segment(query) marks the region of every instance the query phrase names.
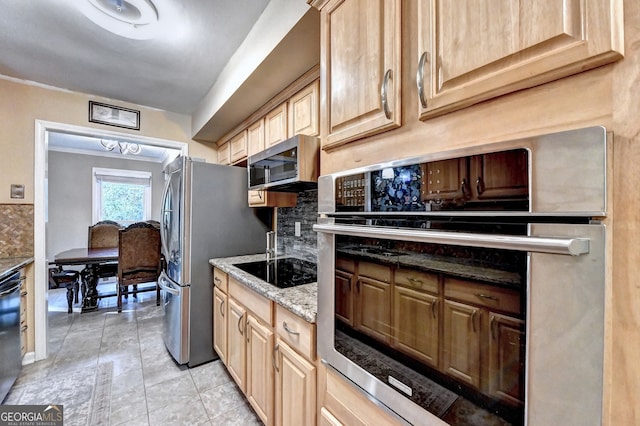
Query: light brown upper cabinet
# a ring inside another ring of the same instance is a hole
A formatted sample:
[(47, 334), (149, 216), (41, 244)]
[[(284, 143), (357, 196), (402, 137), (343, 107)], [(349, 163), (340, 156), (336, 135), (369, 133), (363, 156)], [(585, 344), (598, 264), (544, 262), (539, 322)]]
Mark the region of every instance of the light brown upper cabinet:
[(274, 109), (265, 116), (265, 149), (287, 139), (287, 102), (285, 102)]
[(230, 160), (232, 164), (242, 160), (247, 157), (247, 131), (244, 130), (229, 140), (230, 149)]
[(288, 122), (288, 134), (291, 136), (302, 134), (316, 137), (319, 133), (319, 80), (316, 81), (291, 97), (289, 101)]
[(225, 142), (218, 147), (218, 151), (217, 155), (218, 163), (224, 165), (228, 165), (231, 163), (230, 150), (230, 144), (229, 142)]
[(540, 0), (536, 1), (494, 0), (477, 0), (469, 3), (451, 0), (418, 1), (418, 51), (416, 55), (419, 117), (425, 119), (444, 114), (501, 95), (540, 84), (602, 65), (623, 58), (623, 32), (621, 2), (614, 0), (584, 1), (572, 0)]
[(250, 156), (262, 151), (265, 149), (264, 136), (264, 118), (262, 118), (256, 122), (248, 127), (247, 131), (247, 135), (248, 155)]
[(321, 9), (321, 85), (324, 91), (322, 108), (323, 132), (326, 136), (323, 141), (324, 149), (401, 126), (401, 0), (330, 0)]

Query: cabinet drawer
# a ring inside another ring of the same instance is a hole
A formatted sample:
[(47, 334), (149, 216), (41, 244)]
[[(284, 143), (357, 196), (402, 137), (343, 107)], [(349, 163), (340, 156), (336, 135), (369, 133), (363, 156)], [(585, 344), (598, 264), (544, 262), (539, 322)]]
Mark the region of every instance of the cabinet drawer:
[(419, 271), (408, 269), (397, 269), (395, 272), (395, 284), (412, 288), (417, 290), (431, 292), (429, 293), (438, 294), (438, 275), (436, 274)]
[(309, 323), (281, 306), (276, 305), (276, 316), (275, 327), (278, 335), (294, 349), (309, 360), (315, 360), (316, 348), (316, 333), (315, 324)]
[(351, 259), (345, 258), (338, 258), (340, 257), (336, 258), (336, 269), (342, 270), (344, 271), (353, 273), (355, 270), (355, 261)]
[(458, 300), (500, 311), (518, 314), (522, 313), (520, 294), (518, 291), (498, 287), (479, 283), (478, 282), (446, 277), (444, 283), (444, 294), (446, 298)]
[(245, 307), (265, 323), (271, 326), (273, 325), (273, 314), (271, 301), (253, 291), (242, 284), (232, 277), (229, 277), (228, 282), (228, 294)]
[(228, 277), (227, 273), (226, 273), (221, 270), (217, 268), (214, 268), (214, 285), (222, 291), (222, 292), (227, 293), (228, 291)]
[(359, 262), (359, 269), (358, 273), (360, 276), (364, 276), (388, 283), (391, 281), (391, 271), (390, 267), (385, 266), (367, 262)]

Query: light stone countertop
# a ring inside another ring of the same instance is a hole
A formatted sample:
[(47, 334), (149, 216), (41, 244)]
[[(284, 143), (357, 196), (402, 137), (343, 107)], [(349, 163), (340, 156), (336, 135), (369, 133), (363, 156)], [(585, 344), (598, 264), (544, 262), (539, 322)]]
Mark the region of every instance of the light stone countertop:
[(212, 266), (216, 267), (257, 293), (271, 300), (302, 318), (309, 323), (315, 323), (317, 314), (317, 283), (311, 283), (288, 288), (279, 288), (268, 283), (234, 266), (236, 264), (265, 260), (266, 254), (249, 255), (210, 259), (209, 262)]
[(0, 258), (0, 280), (10, 276), (17, 271), (22, 268), (26, 266), (34, 261), (34, 257), (16, 257), (12, 258)]

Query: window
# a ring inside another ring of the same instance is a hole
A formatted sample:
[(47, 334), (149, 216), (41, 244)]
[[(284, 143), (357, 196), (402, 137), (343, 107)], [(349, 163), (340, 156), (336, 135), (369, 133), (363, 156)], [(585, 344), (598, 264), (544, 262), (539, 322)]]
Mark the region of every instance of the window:
[(93, 223), (104, 220), (112, 220), (126, 226), (132, 223), (150, 219), (151, 213), (151, 179), (152, 175), (150, 172), (114, 169), (93, 168)]

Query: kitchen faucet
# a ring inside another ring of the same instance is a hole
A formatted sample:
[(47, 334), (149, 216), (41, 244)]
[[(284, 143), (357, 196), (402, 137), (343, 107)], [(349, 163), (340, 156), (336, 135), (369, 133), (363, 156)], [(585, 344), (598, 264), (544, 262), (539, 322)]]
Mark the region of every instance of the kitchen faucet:
[(276, 235), (275, 231), (268, 231), (266, 234), (266, 259), (268, 262), (276, 259)]

